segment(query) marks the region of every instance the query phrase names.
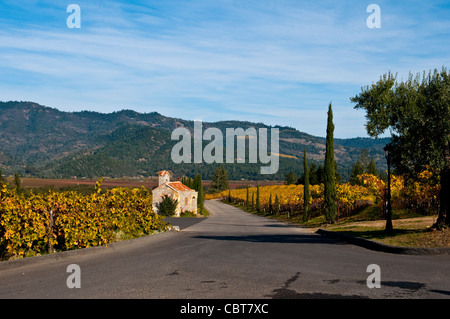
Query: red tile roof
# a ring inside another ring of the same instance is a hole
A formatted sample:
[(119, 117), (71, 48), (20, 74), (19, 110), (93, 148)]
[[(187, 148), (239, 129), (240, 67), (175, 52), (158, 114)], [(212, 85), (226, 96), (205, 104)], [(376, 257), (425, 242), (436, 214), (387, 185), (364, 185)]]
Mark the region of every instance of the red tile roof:
[(167, 185), (175, 190), (180, 191), (195, 191), (178, 181), (174, 182), (169, 182), (165, 184)]

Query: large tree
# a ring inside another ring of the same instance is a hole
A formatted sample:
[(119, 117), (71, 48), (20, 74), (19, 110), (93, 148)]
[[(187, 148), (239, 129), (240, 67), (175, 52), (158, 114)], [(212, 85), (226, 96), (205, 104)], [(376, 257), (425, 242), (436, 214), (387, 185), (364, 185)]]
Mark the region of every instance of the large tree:
[(359, 156), (357, 160), (352, 167), (350, 174), (349, 182), (353, 185), (363, 185), (362, 181), (358, 177), (358, 176), (365, 173), (375, 175), (373, 176), (378, 176), (376, 165), (372, 156), (369, 162), (369, 157), (368, 153), (366, 149), (362, 149)]
[(309, 220), (309, 209), (310, 193), (309, 172), (309, 168), (307, 163), (306, 150), (304, 150), (304, 196), (303, 201), (304, 199), (303, 208), (303, 221), (305, 222)]
[(349, 181), (352, 185), (362, 184), (358, 177), (360, 175), (365, 173), (364, 167), (360, 160), (357, 160), (352, 167), (350, 174)]
[(450, 216), (449, 211), (450, 201), (450, 74), (444, 67), (441, 71), (436, 70), (414, 76), (410, 74), (408, 80), (397, 81), (397, 76), (390, 73), (384, 74), (377, 83), (362, 88), (362, 92), (350, 99), (355, 105), (355, 109), (365, 109), (367, 121), (366, 128), (369, 135), (373, 137), (377, 137), (389, 130), (391, 135), (390, 150), (390, 160), (397, 173), (413, 178), (424, 169), (429, 169), (439, 176), (441, 185), (439, 217), (434, 227), (440, 229), (450, 225)]
[(334, 155), (334, 129), (332, 108), (331, 103), (329, 104), (326, 137), (326, 149), (325, 153), (324, 176), (324, 190), (325, 212), (325, 216), (328, 223), (334, 223), (337, 215), (337, 206), (336, 199), (337, 201), (336, 190), (336, 165)]
[(286, 175), (286, 183), (287, 185), (296, 184), (298, 181), (298, 177), (296, 173), (292, 171), (290, 172)]
[(216, 192), (216, 193), (229, 189), (229, 187), (228, 176), (224, 166), (222, 166), (217, 169), (216, 170), (211, 182), (210, 191), (212, 192)]

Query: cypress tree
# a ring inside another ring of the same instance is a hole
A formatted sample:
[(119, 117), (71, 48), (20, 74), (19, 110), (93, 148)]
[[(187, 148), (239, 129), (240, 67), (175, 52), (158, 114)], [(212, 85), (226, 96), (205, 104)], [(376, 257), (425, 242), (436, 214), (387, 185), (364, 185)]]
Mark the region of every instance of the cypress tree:
[(14, 176), (14, 183), (16, 191), (18, 194), (21, 193), (21, 182), (20, 175), (17, 173), (15, 173)]
[(260, 201), (260, 195), (259, 186), (257, 183), (256, 199), (256, 209), (257, 213), (260, 213), (261, 212)]
[(276, 193), (274, 205), (275, 207), (275, 211), (276, 215), (278, 215), (280, 210), (279, 201), (278, 195)]
[(198, 199), (197, 205), (198, 207), (198, 211), (201, 215), (203, 213), (204, 205), (204, 193), (202, 179), (202, 175), (200, 174), (197, 175)]
[(309, 220), (309, 204), (310, 199), (309, 178), (309, 168), (307, 162), (306, 154), (306, 150), (304, 150), (304, 194), (303, 215), (303, 221), (305, 222)]
[(194, 176), (191, 186), (192, 189), (196, 191), (198, 191), (198, 176)]
[(228, 176), (227, 172), (224, 166), (222, 166), (221, 171), (222, 177), (223, 179), (222, 184), (225, 189), (229, 189), (229, 185)]
[(269, 197), (268, 210), (268, 212), (270, 215), (273, 211), (272, 196), (272, 194), (270, 194)]
[(334, 223), (337, 214), (336, 193), (336, 167), (334, 155), (334, 129), (332, 109), (331, 102), (329, 105), (327, 125), (326, 144), (325, 162), (324, 171), (325, 171), (324, 178), (324, 184), (325, 216), (328, 223)]
[(250, 205), (249, 200), (249, 188), (247, 184), (246, 191), (246, 208), (248, 209)]
[(186, 183), (185, 185), (190, 188), (192, 188), (192, 181), (191, 177), (186, 177)]

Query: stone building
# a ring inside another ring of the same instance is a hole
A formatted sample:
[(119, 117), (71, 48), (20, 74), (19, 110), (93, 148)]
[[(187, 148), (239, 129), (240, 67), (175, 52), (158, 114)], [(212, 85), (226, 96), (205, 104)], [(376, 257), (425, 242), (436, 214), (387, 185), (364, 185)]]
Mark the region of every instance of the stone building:
[(164, 196), (169, 196), (179, 201), (175, 212), (175, 216), (180, 216), (181, 212), (189, 211), (197, 214), (197, 203), (198, 193), (194, 190), (181, 183), (180, 181), (170, 182), (170, 175), (168, 171), (160, 171), (158, 173), (159, 183), (158, 187), (152, 190), (152, 206), (154, 211), (158, 213), (157, 203), (161, 202)]

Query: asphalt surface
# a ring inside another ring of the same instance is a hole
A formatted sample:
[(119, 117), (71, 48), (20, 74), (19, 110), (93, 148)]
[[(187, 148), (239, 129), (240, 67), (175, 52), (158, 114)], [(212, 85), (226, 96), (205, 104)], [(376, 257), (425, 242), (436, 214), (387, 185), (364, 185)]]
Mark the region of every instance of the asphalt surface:
[[(205, 219), (189, 221), (185, 220), (180, 232), (169, 232), (111, 245), (106, 248), (89, 249), (32, 258), (25, 261), (0, 263), (0, 298), (190, 298), (231, 298), (235, 299), (256, 298), (390, 298), (450, 298), (450, 255), (428, 256), (401, 255), (375, 251), (313, 233), (305, 229), (249, 214), (239, 209), (217, 201), (207, 201), (206, 206), (214, 215)], [(69, 289), (67, 285), (69, 274), (66, 267), (71, 264), (79, 265), (81, 287)], [(366, 268), (373, 263), (380, 267), (381, 288), (369, 288), (366, 281), (371, 274)]]
[(165, 220), (164, 221), (172, 225), (173, 226), (178, 226), (179, 230), (182, 230), (202, 221), (208, 218), (206, 217), (185, 217), (181, 218), (177, 217), (167, 217), (163, 219)]

